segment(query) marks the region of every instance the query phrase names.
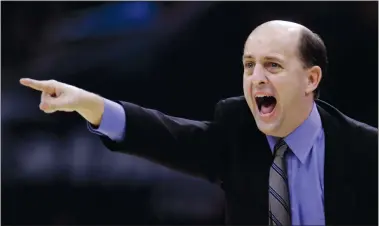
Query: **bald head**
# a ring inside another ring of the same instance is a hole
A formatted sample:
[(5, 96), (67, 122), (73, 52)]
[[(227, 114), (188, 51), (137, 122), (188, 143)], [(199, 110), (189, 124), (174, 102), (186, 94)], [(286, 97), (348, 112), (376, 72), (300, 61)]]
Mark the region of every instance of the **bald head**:
[(302, 25), (293, 22), (278, 20), (274, 20), (272, 21), (266, 22), (260, 25), (253, 30), (249, 36), (245, 44), (249, 44), (249, 41), (256, 41), (256, 39), (264, 39), (264, 37), (270, 37), (271, 42), (283, 42), (283, 47), (289, 45), (287, 44), (292, 44), (296, 45), (298, 42), (303, 32), (310, 32), (310, 30)]
[[(304, 67), (306, 68), (317, 65), (322, 69), (324, 75), (326, 74), (327, 60), (327, 55), (326, 48), (322, 39), (308, 28), (300, 24), (288, 21), (280, 20), (274, 20), (263, 23), (254, 29), (249, 36), (245, 44), (245, 50), (249, 48), (247, 44), (257, 42), (262, 44), (264, 39), (268, 39), (267, 48), (277, 48), (273, 51), (283, 55), (285, 54), (299, 58)], [(316, 89), (315, 93), (315, 97), (318, 97), (319, 93), (319, 89)]]
[(268, 28), (275, 29), (281, 29), (285, 31), (298, 31), (304, 29), (309, 29), (304, 26), (300, 24), (288, 21), (278, 20), (273, 20), (264, 23), (260, 25), (255, 29), (254, 28), (253, 32), (260, 29), (270, 29)]

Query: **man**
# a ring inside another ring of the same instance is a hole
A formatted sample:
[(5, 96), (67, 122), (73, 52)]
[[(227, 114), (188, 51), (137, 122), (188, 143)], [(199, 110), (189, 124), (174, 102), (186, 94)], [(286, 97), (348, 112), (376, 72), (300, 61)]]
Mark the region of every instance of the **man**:
[(249, 36), (245, 45), (243, 59), (244, 70), (243, 81), (244, 97), (235, 97), (220, 101), (216, 106), (214, 122), (202, 122), (169, 116), (155, 110), (143, 108), (135, 104), (118, 101), (114, 102), (75, 87), (54, 81), (39, 81), (28, 79), (21, 79), (21, 83), (42, 92), (40, 108), (47, 113), (58, 111), (76, 111), (88, 121), (90, 130), (99, 134), (105, 145), (112, 151), (119, 151), (144, 157), (173, 168), (206, 178), (221, 185), (226, 194), (226, 223), (231, 224), (278, 225), (377, 224), (377, 183), (378, 177), (377, 164), (378, 134), (377, 129), (349, 118), (327, 103), (317, 100), (318, 86), (327, 66), (326, 49), (321, 39), (306, 27), (295, 23), (283, 21), (270, 21), (259, 26)]

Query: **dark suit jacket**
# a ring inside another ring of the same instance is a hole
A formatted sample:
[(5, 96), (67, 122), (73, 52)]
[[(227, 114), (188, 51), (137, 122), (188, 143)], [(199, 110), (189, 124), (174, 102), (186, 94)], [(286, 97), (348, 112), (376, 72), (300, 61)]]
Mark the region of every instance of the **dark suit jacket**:
[[(218, 183), (224, 189), (226, 197), (226, 224), (241, 224), (268, 225), (268, 185), (269, 171), (273, 158), (268, 143), (264, 134), (258, 130), (252, 115), (243, 97), (235, 97), (220, 101), (216, 106), (214, 121), (210, 122), (195, 121), (166, 115), (158, 111), (144, 108), (130, 103), (120, 102), (123, 106), (127, 115), (125, 139), (119, 143), (114, 142), (105, 137), (101, 137), (104, 143), (110, 150), (123, 152), (143, 157), (175, 169), (206, 178), (213, 182)], [(326, 224), (344, 225), (355, 224), (365, 224), (378, 225), (378, 133), (377, 129), (349, 118), (327, 103), (316, 100), (325, 134), (325, 172), (324, 199)]]

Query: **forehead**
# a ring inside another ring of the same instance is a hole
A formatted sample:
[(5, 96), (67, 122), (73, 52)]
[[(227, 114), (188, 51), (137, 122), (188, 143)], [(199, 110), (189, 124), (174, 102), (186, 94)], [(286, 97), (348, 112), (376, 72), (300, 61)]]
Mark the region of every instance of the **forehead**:
[(299, 34), (298, 30), (290, 29), (281, 29), (270, 28), (266, 29), (258, 29), (252, 32), (248, 38), (245, 44), (244, 55), (254, 56), (254, 58), (258, 58), (270, 56), (283, 58), (283, 60), (291, 58), (297, 57)]

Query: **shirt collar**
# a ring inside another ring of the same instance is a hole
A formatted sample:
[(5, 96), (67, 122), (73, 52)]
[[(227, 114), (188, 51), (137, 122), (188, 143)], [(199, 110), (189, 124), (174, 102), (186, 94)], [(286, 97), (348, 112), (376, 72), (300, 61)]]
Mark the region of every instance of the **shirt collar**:
[[(313, 145), (322, 126), (321, 119), (315, 103), (314, 103), (310, 114), (306, 120), (298, 127), (291, 133), (287, 137), (283, 138), (291, 150), (300, 161), (304, 163)], [(267, 136), (267, 139), (272, 152), (273, 152), (275, 145), (279, 139), (279, 138), (271, 136)]]

